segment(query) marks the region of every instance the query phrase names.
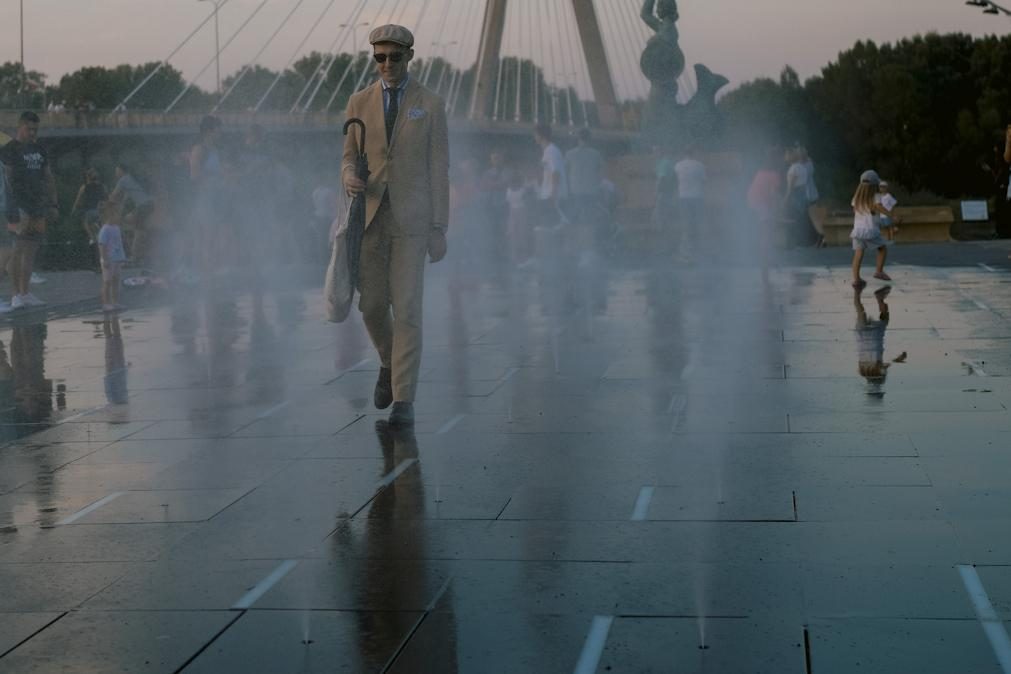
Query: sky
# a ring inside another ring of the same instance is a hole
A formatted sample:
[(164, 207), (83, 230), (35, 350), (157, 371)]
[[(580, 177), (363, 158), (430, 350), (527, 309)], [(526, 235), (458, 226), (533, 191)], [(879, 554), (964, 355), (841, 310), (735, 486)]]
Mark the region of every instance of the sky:
[[(774, 77), (789, 63), (806, 79), (860, 39), (891, 41), (931, 31), (978, 34), (1011, 33), (1011, 18), (985, 15), (957, 0), (680, 0), (681, 42), (689, 63), (702, 63), (730, 78), (732, 86), (762, 76)], [(392, 18), (415, 30), (417, 55), (439, 54), (461, 65), (470, 65), (476, 54), (484, 0), (268, 0), (220, 57), (223, 75), (237, 70), (263, 48), (271, 34), (294, 8), (290, 21), (264, 51), (258, 62), (273, 69), (285, 66), (291, 58), (312, 49), (327, 51), (347, 31), (343, 50), (366, 47), (369, 26), (343, 30), (339, 24), (384, 23)], [(165, 59), (213, 10), (211, 0), (24, 0), (26, 67), (45, 73), (51, 82), (83, 65), (113, 65)], [(589, 86), (584, 63), (577, 51), (570, 0), (511, 0), (504, 40), (504, 52), (533, 54), (555, 81), (574, 79), (580, 90)], [(594, 0), (605, 36), (610, 65), (621, 98), (642, 94), (647, 86), (637, 68), (637, 58), (650, 32), (637, 17), (640, 0)], [(170, 62), (204, 88), (214, 89), (214, 23), (210, 20)], [(0, 62), (19, 59), (19, 0), (0, 0)], [(219, 14), (222, 45), (265, 0), (226, 0)], [(331, 8), (301, 51), (295, 50), (326, 7)]]

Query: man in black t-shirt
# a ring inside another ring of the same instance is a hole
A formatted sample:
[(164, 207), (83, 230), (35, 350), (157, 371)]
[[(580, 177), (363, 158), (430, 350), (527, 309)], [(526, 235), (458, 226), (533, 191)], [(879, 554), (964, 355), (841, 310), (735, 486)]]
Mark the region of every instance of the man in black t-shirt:
[(7, 221), (14, 231), (15, 239), (14, 251), (11, 262), (11, 275), (14, 288), (11, 308), (16, 309), (45, 304), (30, 292), (30, 280), (37, 252), (45, 237), (47, 221), (58, 216), (55, 182), (47, 153), (37, 140), (40, 117), (29, 111), (20, 116), (16, 138), (0, 149), (0, 161), (4, 164), (8, 186)]

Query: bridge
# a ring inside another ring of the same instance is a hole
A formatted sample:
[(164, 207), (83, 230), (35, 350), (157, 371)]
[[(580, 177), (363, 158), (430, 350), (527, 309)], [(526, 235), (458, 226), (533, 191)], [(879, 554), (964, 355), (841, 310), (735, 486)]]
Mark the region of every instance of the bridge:
[[(229, 128), (246, 128), (255, 123), (272, 132), (314, 134), (340, 126), (347, 97), (372, 83), (375, 76), (363, 29), (391, 22), (403, 22), (415, 31), (417, 56), (411, 74), (443, 96), (455, 131), (509, 135), (528, 134), (531, 125), (542, 121), (563, 127), (595, 126), (605, 137), (626, 138), (639, 128), (634, 104), (645, 99), (649, 84), (638, 68), (639, 53), (652, 32), (639, 17), (639, 0), (322, 0), (262, 0), (251, 9), (229, 0), (213, 0), (216, 6), (112, 110), (46, 111), (42, 135), (62, 139), (192, 134), (203, 114), (218, 114)], [(165, 105), (137, 107), (154, 78), (184, 50), (228, 15), (239, 27), (224, 38), (201, 70)], [(305, 80), (297, 96), (284, 99), (277, 84), (297, 59), (307, 55), (309, 38), (336, 25), (332, 41), (317, 68)], [(205, 106), (182, 105), (205, 73), (225, 55), (244, 64)], [(264, 63), (264, 54), (282, 47), (288, 50), (287, 65), (259, 90), (251, 91), (249, 74)], [(231, 53), (238, 37), (257, 31), (267, 36), (249, 55)], [(284, 6), (283, 18), (274, 26), (258, 21), (267, 3)], [(16, 125), (16, 111), (0, 111), (0, 129)], [(313, 17), (308, 32), (294, 33), (300, 13)], [(689, 98), (695, 86), (686, 72), (680, 89)], [(238, 103), (240, 89), (250, 105)]]

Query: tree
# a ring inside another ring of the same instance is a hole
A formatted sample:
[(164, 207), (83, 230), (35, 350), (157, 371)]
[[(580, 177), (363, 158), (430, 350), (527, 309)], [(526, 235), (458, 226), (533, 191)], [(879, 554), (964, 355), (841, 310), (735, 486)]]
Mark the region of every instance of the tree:
[(257, 105), (271, 87), (270, 96), (265, 100), (261, 110), (288, 110), (304, 84), (304, 78), (298, 73), (289, 69), (284, 72), (278, 80), (278, 72), (254, 64), (236, 84), (242, 70), (225, 78), (223, 82), (223, 91), (230, 93), (221, 107), (225, 110), (251, 110)]
[[(82, 101), (90, 103), (99, 109), (112, 109), (120, 103), (158, 66), (158, 61), (138, 66), (122, 65), (111, 68), (90, 66), (82, 68), (61, 78), (57, 91), (61, 101), (70, 106)], [(164, 109), (185, 89), (186, 83), (181, 72), (170, 65), (162, 66), (129, 103), (130, 109)], [(205, 109), (212, 100), (211, 96), (194, 86), (178, 104), (177, 110), (194, 110)]]
[(46, 92), (45, 81), (47, 76), (37, 71), (24, 71), (20, 63), (14, 62), (6, 62), (0, 66), (0, 108), (6, 109), (29, 108), (40, 108), (44, 107)]

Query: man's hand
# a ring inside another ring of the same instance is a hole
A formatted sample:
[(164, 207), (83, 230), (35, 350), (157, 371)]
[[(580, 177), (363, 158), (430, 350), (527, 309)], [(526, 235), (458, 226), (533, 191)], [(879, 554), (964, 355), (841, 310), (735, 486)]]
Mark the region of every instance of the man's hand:
[(355, 195), (360, 194), (366, 190), (366, 182), (355, 176), (348, 176), (344, 178), (344, 189), (350, 194)]
[(446, 256), (448, 248), (445, 232), (441, 230), (433, 230), (429, 236), (428, 241), (428, 252), (431, 263), (436, 263), (440, 261)]

